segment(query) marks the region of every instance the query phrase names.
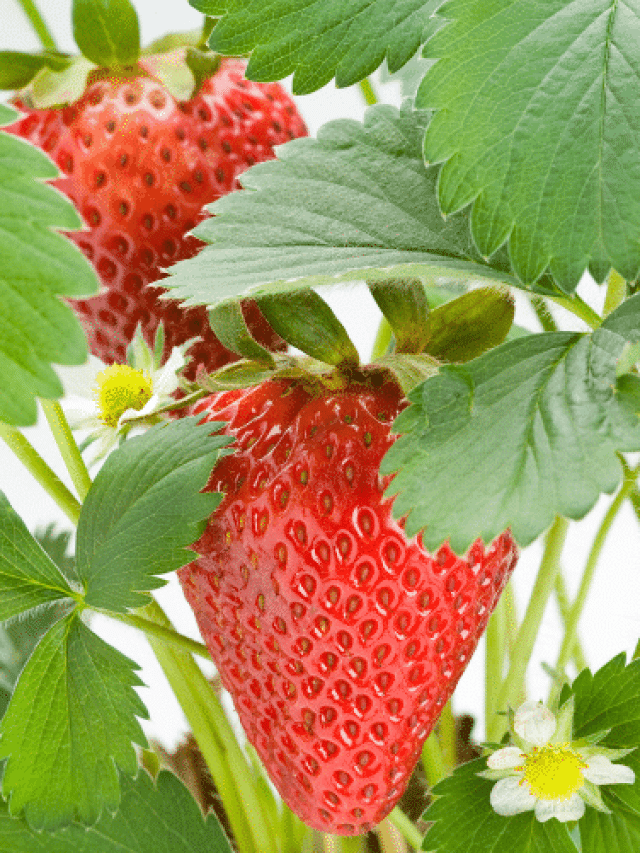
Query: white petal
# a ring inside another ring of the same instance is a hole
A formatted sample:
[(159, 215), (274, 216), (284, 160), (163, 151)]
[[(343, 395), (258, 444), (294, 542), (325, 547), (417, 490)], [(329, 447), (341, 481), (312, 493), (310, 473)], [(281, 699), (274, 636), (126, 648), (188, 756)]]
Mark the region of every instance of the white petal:
[(539, 702), (527, 701), (520, 706), (515, 713), (514, 726), (516, 733), (526, 741), (535, 746), (543, 746), (547, 744), (555, 731), (556, 725), (555, 717), (551, 711)]
[(530, 793), (526, 784), (521, 784), (518, 777), (513, 776), (498, 781), (491, 790), (490, 801), (492, 807), (499, 815), (508, 816), (533, 809), (536, 802), (535, 797)]
[(102, 424), (100, 429), (96, 431), (97, 438), (90, 447), (91, 453), (88, 463), (90, 467), (100, 460), (110, 452), (117, 443), (118, 434), (116, 429)]
[(89, 399), (80, 397), (74, 397), (72, 401), (64, 404), (64, 411), (71, 428), (93, 430), (98, 428), (103, 425), (99, 418), (99, 412), (97, 404), (93, 401)]
[(583, 777), (597, 785), (607, 784), (622, 783), (633, 784), (635, 780), (635, 772), (630, 768), (621, 764), (613, 764), (607, 757), (600, 755), (596, 755), (587, 760), (588, 767), (583, 772)]
[(585, 804), (581, 797), (574, 793), (570, 798), (566, 799), (546, 800), (537, 800), (535, 807), (535, 816), (539, 821), (544, 822), (554, 817), (563, 822), (571, 821), (580, 819), (585, 811)]
[(158, 395), (154, 394), (145, 404), (141, 409), (135, 409), (129, 408), (123, 412), (118, 421), (118, 427), (120, 427), (126, 422), (132, 419), (138, 419), (154, 412), (158, 408), (160, 407), (161, 402)]
[(161, 396), (170, 396), (178, 387), (178, 378), (176, 374), (186, 364), (185, 359), (178, 347), (174, 347), (165, 365), (153, 374), (152, 381), (154, 394)]
[(489, 756), (487, 760), (488, 767), (492, 769), (509, 769), (514, 768), (521, 764), (525, 758), (525, 754), (517, 747), (513, 746), (509, 746), (498, 750)]

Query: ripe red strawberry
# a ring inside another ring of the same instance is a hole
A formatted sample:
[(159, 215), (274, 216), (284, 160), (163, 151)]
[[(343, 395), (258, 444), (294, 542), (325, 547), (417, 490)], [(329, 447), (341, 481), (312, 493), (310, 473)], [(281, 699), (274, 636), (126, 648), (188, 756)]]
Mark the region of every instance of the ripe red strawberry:
[[(82, 99), (63, 109), (30, 109), (19, 98), (14, 103), (27, 115), (3, 130), (21, 136), (48, 153), (65, 175), (52, 183), (72, 200), (88, 226), (88, 231), (68, 233), (93, 263), (106, 290), (96, 297), (71, 303), (84, 324), (91, 352), (107, 363), (125, 361), (126, 348), (139, 321), (148, 344), (152, 345), (158, 322), (165, 321), (165, 358), (173, 347), (199, 334), (204, 339), (190, 348), (191, 364), (185, 375), (192, 379), (199, 362), (210, 372), (237, 357), (224, 348), (210, 330), (205, 307), (181, 308), (177, 302), (158, 299), (161, 289), (148, 286), (166, 276), (162, 270), (177, 261), (194, 255), (203, 243), (186, 233), (208, 215), (202, 206), (239, 187), (238, 176), (251, 164), (273, 158), (273, 146), (308, 134), (303, 121), (287, 93), (277, 83), (261, 84), (245, 80), (243, 62), (224, 58), (215, 74), (205, 80), (195, 98), (180, 103), (157, 79), (147, 75), (122, 80), (93, 71)], [(264, 320), (253, 302), (244, 311), (257, 339), (272, 349), (282, 343)], [(176, 61), (182, 61), (183, 52), (176, 51)], [(140, 62), (153, 68), (149, 57)]]
[(179, 571), (181, 583), (224, 683), (233, 698), (244, 728), (284, 800), (308, 825), (335, 834), (363, 833), (384, 818), (400, 798), (426, 739), (465, 668), (517, 559), (517, 546), (507, 531), (485, 548), (479, 539), (464, 556), (458, 556), (445, 544), (432, 556), (422, 548), (420, 537), (407, 540), (402, 525), (391, 517), (392, 502), (381, 495), (389, 480), (378, 475), (380, 460), (394, 440), (389, 425), (405, 404), (396, 384), (354, 385), (339, 393), (311, 392), (292, 380), (271, 380), (253, 388), (215, 394), (200, 402), (193, 411), (208, 420), (228, 421), (224, 431), (236, 438), (237, 453), (218, 462), (207, 487), (227, 494), (195, 548), (200, 558)]

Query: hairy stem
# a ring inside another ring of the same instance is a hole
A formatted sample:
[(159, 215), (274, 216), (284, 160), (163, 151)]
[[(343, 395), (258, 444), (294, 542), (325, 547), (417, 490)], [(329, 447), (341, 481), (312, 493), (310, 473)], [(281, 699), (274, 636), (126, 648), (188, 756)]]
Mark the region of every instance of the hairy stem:
[(18, 1), (42, 45), (45, 50), (57, 51), (58, 49), (54, 39), (35, 3), (34, 0), (18, 0)]
[(54, 500), (72, 522), (77, 526), (81, 508), (80, 504), (71, 492), (44, 460), (19, 430), (4, 423), (0, 422), (0, 436), (41, 486)]
[(530, 301), (542, 328), (546, 332), (558, 331), (557, 325), (544, 298), (539, 295), (532, 295)]
[(381, 853), (407, 853), (407, 845), (403, 836), (390, 820), (387, 818), (376, 827), (376, 832), (381, 850)]
[[(577, 636), (577, 630), (579, 619), (583, 609), (603, 546), (612, 524), (625, 500), (634, 488), (640, 467), (626, 473), (622, 485), (606, 513), (597, 531), (587, 559), (577, 594), (568, 612), (564, 637), (556, 663), (555, 668), (559, 674), (563, 673), (570, 658)], [(550, 707), (555, 707), (561, 688), (561, 684), (556, 680), (552, 686), (548, 703)]]
[(52, 433), (81, 502), (84, 500), (92, 484), (88, 471), (63, 410), (58, 401), (42, 399), (41, 404)]
[(502, 681), (506, 647), (506, 621), (507, 617), (504, 591), (488, 623), (485, 636), (485, 730), (487, 731), (497, 709), (496, 701), (500, 685)]
[(367, 77), (359, 82), (360, 89), (367, 105), (369, 106), (378, 103), (378, 98), (370, 79)]
[(172, 629), (135, 613), (120, 613), (99, 608), (92, 608), (89, 604), (88, 609), (124, 623), (143, 632), (149, 637), (153, 637), (174, 647), (189, 653), (197, 655), (211, 662), (211, 656), (205, 644), (196, 641)]
[[(524, 686), (526, 670), (546, 607), (555, 584), (555, 578), (559, 568), (561, 555), (568, 529), (568, 521), (558, 515), (546, 536), (543, 556), (525, 615), (517, 636), (506, 678), (503, 682), (497, 697), (496, 704), (498, 710), (506, 710), (516, 702)], [(495, 717), (488, 730), (490, 740), (498, 741), (504, 732), (506, 724), (504, 717)]]
[[(555, 593), (562, 619), (566, 630), (570, 609), (570, 603), (562, 571), (560, 571), (556, 577)], [(573, 644), (571, 655), (579, 672), (588, 666), (579, 637), (576, 632), (575, 642)]]
[(420, 850), (422, 842), (422, 836), (418, 829), (403, 811), (397, 805), (391, 812), (386, 819), (398, 829), (403, 838), (407, 841), (411, 848), (416, 850)]
[[(156, 637), (148, 636), (148, 640), (184, 712), (218, 789), (234, 832), (240, 853), (260, 853), (273, 849), (273, 840), (269, 835), (268, 828), (255, 787), (251, 769), (215, 692), (189, 653), (173, 649)], [(145, 616), (168, 628), (173, 627), (155, 599), (142, 610)]]

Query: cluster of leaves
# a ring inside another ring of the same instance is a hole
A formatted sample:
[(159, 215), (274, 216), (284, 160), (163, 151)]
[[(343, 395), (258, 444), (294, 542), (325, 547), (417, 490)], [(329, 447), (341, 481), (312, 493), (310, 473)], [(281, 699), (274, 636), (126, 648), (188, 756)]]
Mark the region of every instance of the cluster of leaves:
[[(192, 417), (152, 428), (142, 436), (130, 440), (109, 457), (90, 488), (78, 522), (75, 562), (64, 555), (65, 538), (38, 543), (0, 491), (0, 619), (6, 621), (4, 639), (16, 648), (26, 629), (43, 633), (18, 675), (4, 666), (6, 692), (11, 695), (0, 725), (0, 757), (5, 759), (2, 793), (8, 800), (1, 819), (0, 837), (8, 836), (12, 850), (69, 850), (70, 839), (79, 840), (74, 850), (118, 849), (128, 836), (147, 826), (148, 849), (159, 849), (160, 838), (173, 849), (190, 850), (195, 838), (223, 853), (229, 849), (215, 820), (203, 823), (196, 804), (184, 805), (190, 796), (170, 774), (161, 774), (155, 787), (143, 772), (136, 777), (138, 761), (134, 745), (146, 746), (146, 739), (137, 718), (147, 718), (146, 708), (133, 688), (141, 685), (134, 662), (97, 637), (83, 621), (83, 612), (123, 613), (148, 601), (148, 592), (167, 582), (157, 576), (173, 571), (194, 557), (188, 546), (198, 538), (222, 495), (201, 493), (228, 439), (210, 433), (217, 425), (198, 425)], [(53, 831), (74, 821), (93, 826), (92, 834), (74, 826), (35, 846), (36, 830)], [(113, 814), (120, 807), (117, 817), (102, 814), (105, 807)], [(4, 819), (10, 816), (22, 816), (18, 822)]]
[(636, 749), (622, 761), (634, 770), (637, 779), (633, 785), (603, 786), (603, 800), (612, 813), (606, 814), (589, 807), (575, 829), (556, 820), (540, 823), (531, 811), (506, 819), (492, 810), (489, 798), (493, 782), (477, 776), (486, 766), (486, 759), (480, 758), (464, 765), (432, 789), (436, 797), (422, 818), (432, 824), (424, 839), (423, 849), (438, 853), (478, 853), (489, 850), (508, 850), (512, 853), (542, 853), (551, 850), (561, 853), (607, 853), (614, 850), (618, 853), (636, 853), (640, 838), (640, 658), (627, 665), (624, 653), (615, 657), (594, 674), (584, 669), (570, 686), (564, 686), (560, 699), (561, 705), (573, 694), (575, 702), (573, 737), (584, 738), (608, 731), (599, 744), (610, 748)]

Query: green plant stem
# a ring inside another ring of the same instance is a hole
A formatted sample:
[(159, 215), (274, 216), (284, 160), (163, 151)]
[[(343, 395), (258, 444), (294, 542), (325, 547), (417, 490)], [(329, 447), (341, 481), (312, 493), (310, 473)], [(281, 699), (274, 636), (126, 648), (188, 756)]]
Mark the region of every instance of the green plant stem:
[(381, 853), (407, 853), (407, 847), (404, 838), (398, 829), (386, 817), (376, 828), (376, 832), (381, 850)]
[(485, 636), (485, 728), (487, 731), (496, 711), (496, 701), (499, 689), (502, 682), (506, 647), (506, 606), (504, 591), (488, 623)]
[(19, 3), (32, 26), (42, 45), (45, 50), (57, 51), (58, 49), (54, 39), (36, 5), (34, 0), (18, 0)]
[(627, 289), (627, 284), (625, 279), (615, 270), (611, 268), (607, 281), (607, 288), (603, 310), (603, 316), (606, 317), (622, 303), (626, 297)]
[[(506, 710), (516, 702), (525, 683), (525, 674), (546, 606), (555, 584), (555, 578), (559, 568), (561, 555), (568, 528), (568, 520), (557, 516), (546, 536), (544, 551), (539, 569), (526, 612), (519, 630), (506, 677), (502, 684), (496, 700), (497, 710)], [(504, 717), (494, 717), (493, 723), (488, 729), (489, 740), (499, 741), (506, 725)]]
[(457, 742), (456, 725), (452, 705), (451, 698), (446, 704), (439, 719), (439, 737), (442, 753), (443, 762), (446, 774), (452, 772), (457, 765)]
[(371, 354), (371, 361), (374, 361), (387, 353), (393, 334), (392, 329), (386, 317), (382, 316), (374, 342)]
[[(184, 712), (219, 792), (234, 833), (240, 853), (262, 853), (273, 849), (273, 839), (269, 837), (268, 828), (255, 787), (251, 769), (215, 692), (189, 653), (173, 649), (157, 637), (148, 636), (148, 640)], [(142, 609), (144, 616), (167, 628), (172, 628), (171, 623), (155, 600)]]
[[(560, 611), (566, 630), (570, 609), (570, 603), (562, 571), (559, 571), (556, 577), (555, 590), (556, 597)], [(578, 672), (587, 667), (587, 662), (583, 652), (581, 643), (579, 637), (576, 632), (576, 638), (573, 644), (571, 655), (576, 665)]]
[(366, 103), (369, 106), (378, 103), (378, 98), (369, 77), (367, 77), (359, 82), (360, 88)]
[(197, 655), (211, 662), (211, 656), (205, 644), (196, 641), (172, 629), (145, 618), (135, 613), (119, 613), (88, 606), (88, 609), (119, 621), (140, 630), (150, 637), (154, 637), (186, 652)]
[(323, 853), (342, 853), (340, 837), (329, 833), (323, 833)]
[(218, 18), (206, 16), (203, 23), (201, 36), (197, 46), (199, 49), (204, 50), (208, 49), (208, 41), (214, 28), (218, 21)]
[[(634, 487), (640, 470), (640, 466), (626, 474), (621, 487), (608, 509), (595, 535), (576, 596), (568, 612), (565, 633), (555, 667), (558, 673), (563, 673), (571, 656), (577, 637), (577, 630), (579, 619), (583, 609), (603, 546), (612, 524), (623, 503)], [(557, 701), (562, 684), (556, 681), (552, 686), (548, 704), (553, 708)]]
[(552, 299), (557, 303), (584, 321), (590, 328), (595, 329), (601, 325), (603, 318), (580, 297), (575, 292), (572, 296), (556, 295), (546, 297)]
[(421, 849), (422, 840), (422, 836), (418, 829), (403, 811), (397, 805), (387, 817), (387, 820), (395, 826), (403, 837), (411, 847), (417, 850)]
[(92, 484), (88, 471), (63, 410), (58, 401), (42, 399), (41, 404), (47, 420), (66, 467), (73, 482), (81, 502), (84, 500)]
[(558, 331), (558, 328), (556, 322), (552, 315), (544, 298), (539, 295), (532, 295), (530, 301), (543, 330), (543, 331), (548, 332)]
[(4, 423), (0, 422), (0, 436), (41, 486), (54, 500), (72, 522), (77, 526), (81, 508), (80, 504), (71, 492), (44, 460), (19, 430)]
[(433, 787), (446, 775), (446, 771), (439, 740), (435, 731), (432, 731), (423, 746), (421, 756), (422, 764), (429, 787)]

